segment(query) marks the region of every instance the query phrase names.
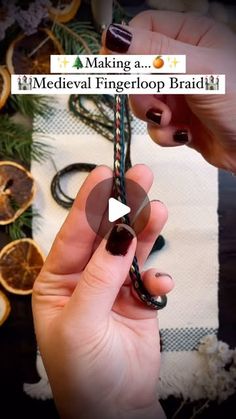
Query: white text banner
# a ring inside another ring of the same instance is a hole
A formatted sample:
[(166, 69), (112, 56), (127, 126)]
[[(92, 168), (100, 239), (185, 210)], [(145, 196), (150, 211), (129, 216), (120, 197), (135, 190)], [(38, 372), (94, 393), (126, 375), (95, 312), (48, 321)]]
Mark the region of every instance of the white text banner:
[(11, 75), (11, 90), (12, 94), (104, 94), (195, 94), (225, 94), (225, 75), (155, 75), (67, 75), (53, 75)]
[(135, 55), (51, 55), (51, 67), (50, 69), (51, 73), (56, 73), (71, 74), (75, 73), (84, 74), (99, 74), (103, 73), (112, 74), (131, 74), (170, 73), (186, 73), (186, 55), (141, 55), (143, 56)]

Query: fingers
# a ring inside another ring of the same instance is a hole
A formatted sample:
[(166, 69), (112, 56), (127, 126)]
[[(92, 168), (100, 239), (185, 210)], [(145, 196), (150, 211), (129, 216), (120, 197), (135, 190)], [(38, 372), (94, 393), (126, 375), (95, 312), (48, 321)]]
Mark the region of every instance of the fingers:
[[(174, 282), (172, 278), (169, 274), (160, 272), (152, 268), (142, 273), (142, 280), (146, 289), (152, 296), (157, 297), (162, 296), (170, 292), (174, 287)], [(150, 310), (143, 302), (141, 302), (134, 288), (130, 288), (130, 295), (127, 294), (127, 286), (125, 291), (123, 297), (123, 305), (127, 304), (127, 298), (132, 301), (132, 306), (128, 307), (129, 315), (135, 317), (140, 318), (151, 317), (155, 317), (156, 314), (154, 310)]]
[[(88, 325), (93, 324), (95, 317), (97, 322), (107, 319), (112, 309), (123, 315), (135, 318), (153, 317), (157, 314), (140, 301), (132, 287), (124, 284), (132, 263), (136, 248), (137, 242), (134, 232), (131, 228), (126, 225), (120, 224), (113, 227), (107, 241), (103, 240), (92, 257), (81, 277), (73, 294), (65, 309), (70, 311), (70, 319), (74, 319), (76, 325), (80, 319)], [(162, 295), (170, 291), (173, 287), (173, 282), (170, 276), (166, 274), (160, 274), (155, 269), (151, 269), (143, 274), (143, 279), (148, 290), (153, 295)], [(86, 313), (86, 318), (85, 320), (82, 313)]]
[(131, 95), (129, 98), (131, 108), (136, 117), (142, 120), (153, 124), (156, 126), (166, 126), (171, 122), (172, 113), (170, 107), (162, 101), (162, 95), (159, 95), (158, 99), (153, 95)]
[[(143, 164), (136, 164), (126, 172), (125, 177), (132, 182), (126, 184), (126, 188), (127, 204), (132, 208), (132, 212), (135, 214), (142, 204), (141, 199), (147, 198), (146, 197), (144, 192), (148, 193), (152, 185), (153, 181), (153, 174), (151, 170), (147, 166)], [(99, 228), (99, 232), (105, 231), (108, 223), (108, 208), (104, 213), (104, 215)], [(93, 251), (96, 249), (101, 241), (101, 235), (97, 235), (96, 239), (95, 239), (93, 247)], [(140, 186), (140, 189), (134, 187), (134, 183)], [(135, 196), (135, 192), (137, 192), (137, 196)]]
[[(212, 35), (212, 43), (216, 42), (216, 39), (220, 37), (216, 32), (219, 25), (211, 19), (203, 15), (190, 13), (182, 13), (167, 11), (156, 11), (152, 10), (143, 12), (134, 17), (129, 23), (129, 30), (131, 28), (141, 30), (148, 32), (155, 32), (164, 35), (169, 38), (193, 45), (198, 45), (204, 34), (205, 34), (211, 30)], [(105, 34), (103, 34), (102, 43), (105, 47)]]
[[(168, 147), (188, 144), (192, 141), (192, 123), (193, 115), (188, 106), (184, 97), (180, 95), (176, 96), (155, 95), (146, 95), (140, 101), (140, 97), (137, 98), (134, 94), (130, 99), (131, 108), (137, 117), (142, 119), (147, 122), (149, 134), (154, 141), (159, 145)], [(150, 115), (150, 111), (152, 109), (157, 112), (157, 108), (163, 111), (159, 122), (155, 115)]]
[(81, 318), (81, 314), (86, 313), (86, 322), (90, 323), (92, 321), (100, 319), (101, 320), (106, 318), (110, 312), (117, 296), (128, 274), (135, 253), (137, 241), (133, 230), (127, 225), (119, 224), (114, 226), (107, 240), (103, 239), (83, 272), (75, 290), (65, 309), (70, 311), (70, 318), (77, 322)]
[[(215, 34), (215, 28), (216, 24), (212, 20), (205, 17), (190, 14), (158, 12), (153, 11), (136, 17), (130, 24), (130, 26), (114, 25), (110, 25), (107, 30), (103, 33), (102, 40), (103, 47), (102, 52), (106, 48), (108, 53), (149, 54), (183, 54), (188, 57), (187, 64), (187, 73), (194, 74), (210, 73), (216, 68), (215, 63), (218, 59), (214, 49), (214, 36), (207, 35), (205, 44), (202, 40), (208, 31)], [(166, 28), (171, 27), (173, 22), (173, 29), (167, 30)]]
[(155, 11), (145, 11), (139, 14), (132, 19), (128, 26), (135, 28), (141, 28), (144, 30), (162, 33), (168, 37), (174, 39), (178, 39), (179, 41), (188, 43), (193, 45), (197, 45), (203, 34), (213, 26), (213, 21), (205, 16), (189, 13), (182, 13), (170, 11)]
[(192, 135), (189, 127), (186, 125), (181, 124), (181, 126), (175, 125), (170, 125), (167, 127), (161, 128), (157, 128), (150, 124), (148, 124), (148, 132), (152, 140), (161, 146), (168, 147), (174, 147), (191, 143)]
[(151, 188), (153, 181), (153, 174), (150, 168), (147, 166), (143, 164), (136, 164), (126, 172), (125, 176), (127, 180), (128, 179), (131, 180), (141, 186), (144, 191), (148, 193), (149, 189)]
[[(122, 316), (128, 317), (135, 320), (142, 319), (147, 319), (156, 318), (157, 315), (156, 310), (151, 309), (144, 303), (140, 299), (137, 293), (132, 285), (126, 283), (121, 289), (113, 308), (113, 311)], [(152, 268), (142, 274), (142, 279), (147, 290), (152, 296), (157, 297), (161, 296), (170, 292), (174, 287), (174, 282), (172, 278), (169, 274), (160, 272), (156, 269)]]
[(172, 278), (169, 274), (165, 273), (159, 272), (155, 269), (152, 268), (143, 273), (142, 276), (143, 282), (146, 288), (152, 296), (161, 296), (170, 292), (174, 287), (174, 282)]
[(170, 38), (175, 39), (181, 42), (195, 46), (201, 46), (215, 48), (227, 47), (227, 45), (235, 45), (233, 33), (225, 26), (216, 21), (211, 18), (199, 13), (193, 13), (189, 12), (187, 13), (168, 11), (149, 11), (151, 10), (140, 13), (129, 22), (129, 26), (135, 28), (141, 28), (144, 30), (156, 32), (160, 33)]
[[(98, 183), (106, 179), (111, 179), (111, 185), (112, 183), (112, 172), (108, 167), (100, 166), (93, 170), (87, 178), (81, 188), (76, 198), (72, 208), (63, 225), (58, 233), (45, 263), (43, 270), (51, 273), (57, 275), (71, 274), (80, 272), (85, 266), (91, 255), (92, 246), (96, 235), (89, 225), (86, 217), (85, 208), (87, 199), (90, 193), (97, 184)], [(110, 195), (110, 191), (107, 189), (102, 197), (100, 196), (97, 202), (96, 214), (100, 213), (101, 217), (96, 220), (98, 227), (100, 223), (107, 205), (107, 201)]]

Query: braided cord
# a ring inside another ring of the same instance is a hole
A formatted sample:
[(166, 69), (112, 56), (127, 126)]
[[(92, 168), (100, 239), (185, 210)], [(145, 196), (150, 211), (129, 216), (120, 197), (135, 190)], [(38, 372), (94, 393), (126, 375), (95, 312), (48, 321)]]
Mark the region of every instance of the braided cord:
[[(113, 191), (114, 197), (121, 202), (126, 205), (125, 172), (126, 167), (125, 160), (125, 139), (124, 118), (127, 107), (127, 97), (124, 95), (115, 95), (115, 128), (114, 151), (114, 168)], [(137, 258), (135, 255), (129, 273), (135, 290), (139, 296), (139, 298), (151, 308), (158, 310), (164, 308), (167, 302), (167, 296), (161, 296), (159, 300), (151, 295), (146, 289), (143, 283), (139, 269)], [(129, 225), (130, 223), (129, 216), (127, 215), (120, 220)]]

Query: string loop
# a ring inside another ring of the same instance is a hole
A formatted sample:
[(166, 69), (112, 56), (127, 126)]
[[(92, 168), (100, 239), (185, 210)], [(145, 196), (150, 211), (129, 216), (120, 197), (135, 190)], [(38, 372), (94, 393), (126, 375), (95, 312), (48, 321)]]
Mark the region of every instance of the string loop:
[[(114, 174), (113, 187), (113, 193), (114, 197), (126, 205), (127, 203), (126, 199), (125, 176), (125, 142), (124, 119), (125, 110), (127, 105), (127, 97), (123, 95), (115, 95), (115, 117), (114, 162), (114, 166), (113, 170)], [(153, 296), (148, 292), (143, 283), (139, 269), (137, 258), (135, 255), (129, 273), (134, 288), (141, 300), (151, 308), (156, 310), (163, 309), (167, 303), (167, 299), (166, 294), (157, 298)], [(121, 221), (129, 225), (130, 223), (129, 216), (127, 215), (121, 218)]]

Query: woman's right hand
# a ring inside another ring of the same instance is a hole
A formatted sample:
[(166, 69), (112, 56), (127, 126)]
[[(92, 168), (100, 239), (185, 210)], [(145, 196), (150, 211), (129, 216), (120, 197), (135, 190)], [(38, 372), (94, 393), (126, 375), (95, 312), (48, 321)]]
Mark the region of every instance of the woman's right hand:
[(236, 173), (236, 56), (235, 51), (236, 35), (225, 26), (206, 17), (191, 13), (179, 13), (153, 10), (139, 14), (126, 26), (111, 25), (103, 35), (103, 46), (102, 53), (153, 54), (186, 54), (187, 74), (226, 74), (226, 95), (220, 95), (134, 95), (129, 98), (134, 115), (147, 122), (149, 134), (154, 141), (162, 146), (176, 146), (185, 144), (199, 151), (208, 162), (216, 166)]

